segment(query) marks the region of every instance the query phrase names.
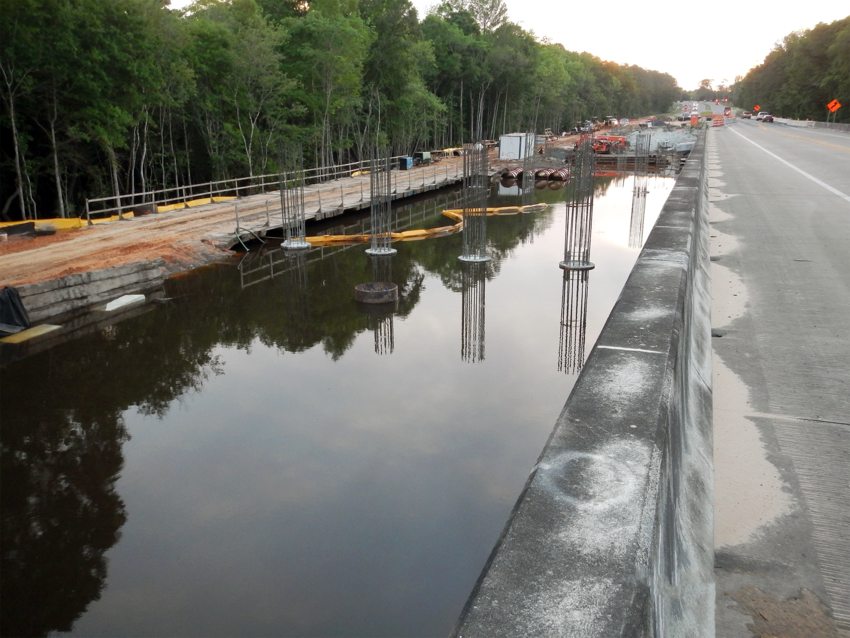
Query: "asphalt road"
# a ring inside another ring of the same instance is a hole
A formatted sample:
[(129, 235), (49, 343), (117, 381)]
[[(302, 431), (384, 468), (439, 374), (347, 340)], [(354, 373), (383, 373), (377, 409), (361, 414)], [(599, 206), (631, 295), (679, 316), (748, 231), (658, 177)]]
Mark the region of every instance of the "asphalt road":
[(725, 638), (772, 636), (808, 638), (850, 636), (850, 134), (744, 121), (709, 131), (710, 200), (714, 353), (716, 635)]

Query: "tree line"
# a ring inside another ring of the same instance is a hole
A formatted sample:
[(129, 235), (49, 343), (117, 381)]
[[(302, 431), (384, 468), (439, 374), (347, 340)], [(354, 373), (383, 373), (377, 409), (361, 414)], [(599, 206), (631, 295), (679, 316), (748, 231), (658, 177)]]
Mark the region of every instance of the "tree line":
[(848, 17), (828, 24), (820, 23), (812, 29), (791, 33), (769, 53), (762, 64), (750, 70), (748, 74), (733, 85), (733, 100), (736, 105), (751, 111), (758, 104), (762, 111), (789, 118), (825, 121), (827, 114), (826, 105), (836, 98), (843, 106), (834, 115), (836, 122), (850, 122), (850, 15)]
[(508, 20), (503, 0), (449, 0), (421, 20), (409, 0), (201, 0), (184, 10), (170, 10), (166, 0), (5, 0), (0, 28), (0, 85), (3, 107), (0, 122), (0, 216), (3, 220), (74, 216), (83, 212), (86, 198), (142, 192), (194, 183), (277, 172), (279, 143), (301, 146), (307, 166), (322, 167), (368, 158), (370, 148), (381, 145), (396, 154), (458, 146), (477, 137), (494, 139), (504, 132), (552, 129), (556, 133), (592, 116), (634, 117), (666, 111), (681, 92), (669, 74), (608, 62), (534, 36)]

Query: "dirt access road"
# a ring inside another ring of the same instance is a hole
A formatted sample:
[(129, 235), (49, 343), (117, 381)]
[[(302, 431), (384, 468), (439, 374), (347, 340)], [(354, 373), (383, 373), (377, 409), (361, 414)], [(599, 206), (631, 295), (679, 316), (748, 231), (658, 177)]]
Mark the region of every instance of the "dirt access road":
[[(0, 244), (0, 286), (16, 286), (54, 279), (72, 274), (163, 258), (169, 275), (184, 272), (226, 257), (233, 252), (228, 249), (236, 243), (235, 199), (152, 215), (144, 216), (36, 237), (9, 237)], [(308, 220), (341, 214), (345, 209), (369, 207), (369, 175), (342, 179), (305, 187), (305, 212)], [(410, 193), (440, 186), (444, 182), (454, 181), (462, 170), (462, 157), (446, 159), (436, 165), (393, 174), (396, 191)], [(272, 213), (272, 226), (280, 225), (278, 192), (248, 196), (238, 200), (241, 227), (267, 229), (266, 201)]]

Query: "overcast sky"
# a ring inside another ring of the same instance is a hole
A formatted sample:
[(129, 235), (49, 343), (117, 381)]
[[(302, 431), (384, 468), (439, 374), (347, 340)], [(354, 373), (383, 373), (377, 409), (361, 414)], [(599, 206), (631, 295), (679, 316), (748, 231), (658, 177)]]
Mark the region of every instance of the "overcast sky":
[[(775, 44), (793, 31), (812, 28), (820, 22), (829, 23), (850, 15), (846, 0), (821, 0), (796, 6), (745, 0), (711, 3), (686, 0), (655, 5), (623, 0), (605, 0), (584, 5), (560, 0), (506, 0), (509, 20), (543, 38), (563, 44), (566, 49), (579, 52), (586, 51), (602, 59), (668, 73), (686, 90), (696, 89), (701, 79), (712, 79), (716, 85), (726, 78), (729, 83), (763, 61)], [(421, 20), (438, 0), (412, 0)], [(172, 9), (187, 5), (189, 0), (172, 0)]]
[[(670, 73), (686, 91), (697, 88), (699, 81), (708, 77), (718, 83), (725, 78), (730, 82), (761, 62), (777, 42), (793, 31), (811, 28), (821, 21), (827, 23), (850, 16), (850, 6), (843, 0), (823, 0), (796, 6), (745, 0), (711, 3), (691, 1), (641, 4), (630, 0), (606, 0), (583, 4), (556, 0), (506, 0), (509, 20), (532, 32), (540, 39), (544, 37), (564, 45), (567, 50), (590, 53), (602, 59)], [(412, 0), (422, 19), (436, 0)]]

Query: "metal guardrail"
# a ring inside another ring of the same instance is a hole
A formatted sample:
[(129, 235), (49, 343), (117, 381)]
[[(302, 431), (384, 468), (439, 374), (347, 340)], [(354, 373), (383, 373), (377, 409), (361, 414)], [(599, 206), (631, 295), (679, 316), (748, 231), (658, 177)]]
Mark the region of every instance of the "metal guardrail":
[[(195, 200), (209, 198), (211, 204), (215, 197), (240, 197), (279, 190), (279, 177), (277, 173), (249, 177), (233, 178), (196, 184), (190, 184), (149, 191), (87, 199), (86, 204), (86, 219), (90, 225), (92, 217), (117, 215), (122, 220), (124, 213), (144, 208), (154, 212), (157, 206), (184, 203)], [(355, 172), (368, 169), (369, 161), (360, 161), (332, 166), (304, 169), (304, 183), (308, 185), (336, 180), (342, 177), (349, 177)], [(399, 159), (406, 156), (392, 156), (391, 161), (395, 166)]]
[[(209, 197), (212, 203), (214, 197), (229, 196), (239, 197), (278, 189), (279, 179), (278, 173), (247, 177), (233, 178), (196, 184), (191, 184), (129, 194), (86, 199), (86, 215), (89, 222), (93, 215), (111, 215), (116, 214), (121, 218), (125, 212), (137, 207), (152, 207), (190, 201)], [(313, 183), (335, 179), (344, 174), (348, 175), (367, 166), (368, 162), (355, 162), (346, 164), (304, 170), (305, 182)]]
[[(458, 179), (462, 172), (462, 165), (458, 163), (451, 165), (447, 164), (443, 166), (433, 165), (414, 171), (393, 171), (392, 184), (392, 193), (396, 194), (438, 185), (441, 181), (448, 182), (450, 178)], [(371, 201), (371, 184), (364, 180), (360, 185), (359, 197), (356, 192), (352, 193), (350, 186), (346, 194), (346, 188), (340, 183), (338, 194), (336, 188), (317, 191), (313, 204), (317, 206), (316, 219), (323, 219), (328, 211), (336, 213), (341, 210), (364, 204)], [(234, 202), (234, 214), (237, 234), (242, 229), (252, 232), (258, 228), (248, 226), (253, 222), (265, 219), (260, 228), (273, 227), (272, 218), (280, 217), (281, 211), (279, 199), (266, 199), (264, 208), (247, 213), (240, 213), (240, 201)], [(256, 209), (257, 203), (250, 207)]]

